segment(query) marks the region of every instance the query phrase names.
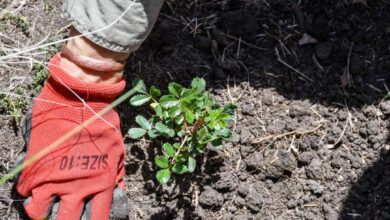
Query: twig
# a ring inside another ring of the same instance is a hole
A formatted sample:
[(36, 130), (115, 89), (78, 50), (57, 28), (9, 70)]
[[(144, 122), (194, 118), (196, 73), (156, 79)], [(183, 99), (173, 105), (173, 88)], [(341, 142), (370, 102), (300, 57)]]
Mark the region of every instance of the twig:
[(258, 144), (266, 140), (273, 139), (271, 140), (276, 140), (284, 137), (293, 135), (298, 136), (303, 136), (308, 134), (313, 133), (318, 130), (318, 129), (322, 127), (322, 121), (319, 125), (314, 128), (310, 130), (304, 131), (299, 131), (297, 130), (281, 134), (277, 135), (269, 135), (265, 137), (256, 139), (251, 142), (251, 144)]
[(350, 59), (352, 51), (352, 50), (354, 43), (352, 42), (350, 47), (349, 50), (348, 54), (347, 67), (347, 72), (348, 76), (347, 74), (348, 83), (351, 84), (350, 79), (351, 81), (350, 76)]
[(259, 47), (253, 44), (241, 39), (241, 40), (238, 38), (227, 34), (219, 30), (215, 30), (217, 31), (221, 34), (228, 38), (238, 41), (240, 41), (242, 45), (243, 44), (249, 47), (257, 49), (263, 51), (268, 51), (268, 49)]
[(57, 36), (61, 33), (68, 29), (72, 26), (72, 23), (70, 23), (66, 25), (60, 29), (56, 32), (55, 36)]
[(281, 63), (287, 67), (300, 75), (304, 78), (312, 83), (314, 83), (314, 80), (310, 78), (304, 74), (300, 71), (296, 69), (284, 61), (280, 58), (279, 52), (275, 46), (275, 52), (277, 56), (277, 61)]
[(324, 69), (322, 65), (320, 64), (315, 55), (314, 53), (312, 56), (313, 63), (314, 62), (321, 71), (324, 71)]
[(335, 143), (336, 144), (331, 145), (333, 146), (329, 148), (333, 148), (338, 145), (341, 140), (345, 134), (347, 128), (349, 123), (350, 123), (352, 116), (352, 115), (349, 111), (348, 113), (348, 117), (345, 124), (343, 129), (339, 137)]
[(301, 10), (297, 4), (293, 4), (292, 7), (293, 10), (297, 17), (298, 22), (302, 32), (307, 32), (305, 31), (304, 16)]

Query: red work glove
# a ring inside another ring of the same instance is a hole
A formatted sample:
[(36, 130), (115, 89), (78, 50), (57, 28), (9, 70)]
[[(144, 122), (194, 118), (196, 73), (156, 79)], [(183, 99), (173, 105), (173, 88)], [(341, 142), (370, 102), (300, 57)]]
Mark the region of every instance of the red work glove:
[[(25, 204), (25, 210), (32, 219), (41, 219), (47, 217), (55, 195), (60, 198), (59, 208), (56, 220), (75, 220), (80, 218), (86, 200), (90, 200), (88, 214), (91, 220), (108, 219), (114, 188), (124, 189), (125, 185), (123, 181), (124, 171), (124, 160), (125, 150), (120, 129), (119, 116), (113, 109), (86, 127), (80, 132), (57, 147), (45, 156), (23, 170), (18, 181), (17, 190), (22, 196), (30, 197)], [(49, 64), (49, 68), (51, 76), (34, 102), (32, 110), (31, 131), (28, 143), (28, 149), (25, 160), (28, 159), (95, 114), (108, 105), (123, 91), (125, 84), (124, 80), (113, 84), (98, 83), (86, 83), (71, 77), (59, 68), (61, 52), (52, 58)], [(82, 97), (89, 107), (85, 106), (76, 96)]]

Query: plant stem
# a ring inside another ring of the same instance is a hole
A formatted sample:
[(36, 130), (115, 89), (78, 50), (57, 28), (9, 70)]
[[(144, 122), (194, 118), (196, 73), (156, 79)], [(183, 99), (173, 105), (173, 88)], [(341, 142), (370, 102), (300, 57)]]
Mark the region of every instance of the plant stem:
[(187, 140), (189, 137), (190, 136), (186, 135), (183, 140), (180, 146), (176, 152), (175, 156), (172, 160), (171, 163), (174, 163), (176, 160), (175, 159), (179, 154), (182, 148), (187, 141)]

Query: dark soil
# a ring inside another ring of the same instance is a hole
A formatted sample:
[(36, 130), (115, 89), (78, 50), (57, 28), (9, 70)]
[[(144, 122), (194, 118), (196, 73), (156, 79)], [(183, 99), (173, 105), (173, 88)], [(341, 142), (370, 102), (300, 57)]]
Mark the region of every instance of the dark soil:
[[(297, 1), (246, 1), (242, 0), (202, 1), (166, 1), (158, 21), (152, 33), (141, 49), (130, 58), (128, 68), (128, 79), (141, 78), (149, 85), (157, 85), (163, 88), (172, 80), (187, 86), (194, 76), (206, 78), (211, 93), (222, 103), (233, 102), (238, 106), (236, 120), (232, 125), (234, 135), (232, 140), (219, 149), (209, 148), (203, 158), (198, 158), (199, 166), (195, 173), (176, 177), (166, 186), (160, 186), (155, 179), (156, 168), (153, 161), (157, 145), (125, 139), (128, 152), (126, 163), (130, 219), (374, 219), (390, 219), (390, 146), (388, 141), (390, 108), (390, 100), (386, 99), (390, 68), (390, 28), (390, 3), (384, 0), (299, 1), (301, 5), (295, 5)], [(2, 161), (0, 168), (2, 173), (9, 171), (16, 157), (21, 141), (6, 117), (2, 117), (0, 142)], [(17, 214), (9, 197), (11, 183), (2, 187), (0, 210), (4, 219), (18, 219)], [(124, 132), (134, 125), (134, 116), (139, 113), (146, 114), (143, 110), (131, 108), (127, 103), (120, 107)], [(37, 14), (44, 13), (35, 1), (19, 13)], [(44, 25), (58, 31), (63, 25), (46, 21), (36, 24), (37, 28)], [(10, 77), (6, 75), (1, 80), (2, 89), (8, 88)], [(58, 7), (50, 16), (59, 18)]]

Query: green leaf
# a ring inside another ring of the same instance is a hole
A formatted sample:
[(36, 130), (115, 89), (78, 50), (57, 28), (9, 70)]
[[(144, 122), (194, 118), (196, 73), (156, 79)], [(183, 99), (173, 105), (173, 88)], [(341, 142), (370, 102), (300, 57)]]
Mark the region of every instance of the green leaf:
[(214, 147), (217, 147), (222, 145), (222, 139), (221, 138), (217, 138), (219, 139), (212, 140), (211, 143)]
[(181, 85), (174, 82), (170, 82), (172, 83), (169, 83), (168, 88), (170, 94), (176, 97), (180, 97), (181, 95), (181, 94), (183, 87)]
[(145, 94), (146, 92), (146, 87), (143, 80), (137, 79), (136, 79), (132, 81), (132, 87), (134, 88), (136, 87), (138, 92), (143, 93)]
[(186, 121), (191, 124), (194, 123), (195, 119), (195, 114), (194, 116), (193, 112), (188, 110), (188, 111), (185, 112)]
[(181, 97), (182, 100), (185, 101), (189, 102), (190, 101), (195, 98), (198, 93), (195, 91), (193, 90), (195, 89), (185, 89), (187, 90), (183, 91), (183, 93)]
[(177, 119), (176, 117), (176, 122), (178, 125), (182, 125), (184, 121), (184, 118), (181, 114)]
[(169, 167), (169, 163), (168, 159), (164, 156), (156, 156), (155, 159), (155, 164), (159, 167), (165, 169), (163, 168), (167, 168)]
[(168, 111), (163, 111), (162, 113), (162, 117), (166, 119), (169, 118), (169, 114)]
[(148, 102), (151, 98), (149, 96), (145, 95), (137, 95), (133, 96), (130, 100), (130, 104), (133, 106), (140, 106)]
[(163, 169), (159, 171), (158, 171), (156, 175), (156, 177), (160, 184), (165, 184), (169, 181), (171, 174), (169, 169)]
[(181, 156), (176, 157), (176, 161), (179, 163), (185, 163), (187, 161), (187, 157), (181, 155)]
[(194, 172), (196, 165), (196, 161), (193, 157), (189, 157), (188, 160), (188, 171), (190, 172)]
[(215, 129), (223, 129), (227, 127), (228, 125), (226, 121), (224, 120), (218, 120), (218, 123), (216, 123)]
[(176, 143), (174, 143), (173, 146), (175, 149), (179, 149), (180, 148), (180, 144)]
[(162, 133), (168, 133), (170, 129), (169, 127), (165, 125), (160, 122), (157, 122), (155, 126), (158, 131)]
[(232, 117), (227, 113), (221, 112), (218, 117), (219, 120), (228, 120)]
[(191, 87), (194, 89), (199, 92), (201, 92), (205, 90), (206, 84), (204, 79), (199, 78), (195, 78), (192, 80)]
[(206, 122), (213, 121), (217, 120), (217, 119), (220, 114), (220, 110), (218, 109), (216, 110), (212, 110), (209, 114), (205, 119)]
[(147, 133), (150, 138), (155, 138), (159, 136), (159, 132), (156, 130), (149, 130)]
[(164, 108), (169, 108), (175, 106), (179, 104), (179, 100), (175, 97), (171, 95), (165, 95), (160, 98), (160, 105)]
[(154, 86), (153, 85), (150, 89), (150, 95), (155, 99), (156, 99), (161, 95), (161, 91)]
[(161, 123), (162, 122), (157, 122), (155, 126), (157, 130), (161, 133), (170, 136), (168, 137), (173, 137), (175, 133), (174, 131), (167, 126)]
[(184, 173), (188, 172), (188, 170), (187, 166), (181, 163), (176, 163), (172, 168), (172, 172), (180, 174), (184, 174)]
[(132, 128), (128, 131), (128, 135), (133, 139), (139, 139), (143, 137), (146, 133), (146, 130), (145, 130), (141, 128)]
[(219, 130), (216, 130), (214, 133), (215, 136), (220, 137), (226, 139), (231, 137), (232, 135), (232, 133), (230, 129), (223, 129)]
[(229, 115), (233, 115), (237, 107), (233, 104), (231, 103), (229, 103), (225, 105), (223, 109), (223, 112), (229, 114)]
[(181, 113), (181, 109), (179, 107), (175, 106), (171, 108), (168, 110), (168, 112), (169, 116), (174, 118), (180, 115)]
[(158, 105), (158, 107), (157, 105), (155, 109), (154, 107), (154, 111), (155, 111), (157, 116), (160, 117), (162, 117), (163, 113), (162, 114), (162, 109), (160, 105)]
[(167, 135), (170, 137), (174, 137), (175, 135), (175, 131), (172, 129), (171, 128)]
[(176, 152), (174, 150), (172, 145), (168, 143), (165, 143), (163, 146), (164, 151), (167, 155), (171, 157), (175, 157)]
[(140, 115), (138, 115), (135, 120), (139, 126), (140, 125), (143, 129), (147, 130), (151, 130), (151, 128), (152, 128), (150, 123), (149, 123), (147, 119)]
[(176, 133), (178, 137), (183, 137), (185, 133), (184, 131), (180, 131)]

